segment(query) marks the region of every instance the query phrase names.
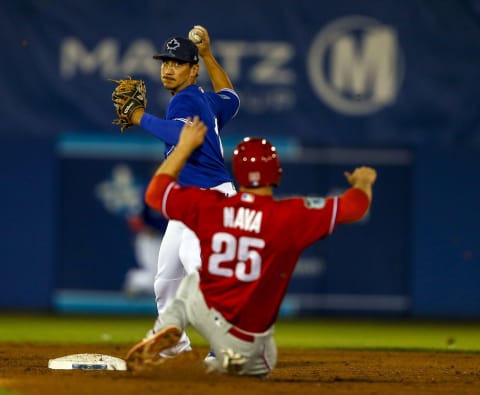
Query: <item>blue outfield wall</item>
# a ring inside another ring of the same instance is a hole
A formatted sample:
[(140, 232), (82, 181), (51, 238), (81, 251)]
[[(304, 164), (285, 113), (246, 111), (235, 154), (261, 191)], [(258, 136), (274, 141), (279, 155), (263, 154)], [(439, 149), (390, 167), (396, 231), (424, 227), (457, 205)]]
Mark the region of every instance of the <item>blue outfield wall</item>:
[[(376, 200), (370, 214), (360, 223), (340, 228), (334, 236), (312, 246), (302, 256), (290, 287), (284, 310), (290, 314), (300, 314), (337, 311), (360, 313), (370, 311), (397, 314), (407, 314), (410, 305), (408, 291), (409, 227), (411, 154), (406, 150), (303, 149), (278, 138), (274, 140), (281, 156), (284, 173), (281, 185), (276, 192), (278, 198), (301, 194), (321, 196), (339, 193), (348, 187), (343, 172), (363, 164), (375, 166), (382, 175), (376, 187)], [(117, 291), (121, 290), (126, 271), (135, 265), (130, 234), (124, 219), (126, 213), (135, 209), (142, 197), (143, 188), (159, 162), (160, 146), (155, 147), (148, 138), (123, 143), (124, 137), (108, 138), (103, 142), (88, 135), (68, 134), (59, 143), (59, 240), (56, 287), (61, 290), (62, 309), (66, 304), (69, 290), (83, 289)], [(225, 152), (232, 153), (233, 146), (230, 139), (225, 139)], [(70, 293), (78, 304), (78, 292)]]
[(2, 209), (0, 251), (1, 249), (0, 300), (0, 308), (48, 309), (51, 305), (52, 291), (54, 284), (54, 264), (56, 260), (56, 252), (57, 184), (55, 140), (51, 138), (22, 137), (0, 139), (0, 205)]
[[(295, 194), (321, 195), (341, 192), (345, 187), (342, 172), (360, 164), (373, 165), (380, 174), (375, 189), (372, 210), (363, 222), (339, 228), (332, 237), (315, 244), (302, 255), (282, 308), (283, 315), (328, 314), (373, 314), (402, 316), (480, 318), (479, 253), (477, 225), (480, 218), (474, 207), (480, 196), (476, 179), (480, 158), (472, 151), (427, 150), (303, 149), (272, 139), (280, 148), (285, 170), (283, 183), (276, 193), (280, 197)], [(2, 167), (11, 170), (2, 176), (1, 204), (7, 208), (2, 225), (4, 258), (2, 264), (0, 308), (53, 309), (58, 311), (139, 314), (154, 312), (153, 298), (128, 299), (121, 291), (126, 270), (135, 266), (130, 233), (122, 215), (136, 204), (144, 184), (157, 164), (162, 147), (147, 138), (133, 139), (127, 135), (110, 137), (102, 144), (103, 135), (95, 139), (88, 135), (81, 144), (71, 144), (72, 138), (62, 140), (17, 138), (1, 141)], [(113, 204), (100, 191), (113, 184), (115, 191)], [(232, 144), (227, 138), (226, 151), (231, 150)], [(119, 184), (119, 173), (124, 179)], [(126, 142), (118, 144), (125, 136)]]
[(480, 167), (480, 154), (465, 150), (440, 150), (422, 150), (417, 154), (414, 167), (414, 177), (412, 185), (415, 192), (414, 206), (411, 215), (413, 225), (412, 230), (412, 298), (414, 302), (413, 313), (420, 316), (473, 317), (480, 317), (480, 233), (479, 229), (480, 219), (480, 211), (477, 206), (480, 201), (480, 180), (478, 174)]

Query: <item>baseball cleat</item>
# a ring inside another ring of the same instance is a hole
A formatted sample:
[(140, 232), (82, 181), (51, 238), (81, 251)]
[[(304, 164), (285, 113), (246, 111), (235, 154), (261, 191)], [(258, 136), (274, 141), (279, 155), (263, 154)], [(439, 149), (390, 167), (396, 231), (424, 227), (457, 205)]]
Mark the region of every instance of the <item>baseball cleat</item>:
[(164, 350), (177, 344), (183, 332), (177, 326), (168, 326), (160, 331), (144, 339), (129, 350), (125, 359), (129, 370), (134, 370), (139, 368), (143, 365), (150, 364), (158, 364), (163, 362), (160, 353)]

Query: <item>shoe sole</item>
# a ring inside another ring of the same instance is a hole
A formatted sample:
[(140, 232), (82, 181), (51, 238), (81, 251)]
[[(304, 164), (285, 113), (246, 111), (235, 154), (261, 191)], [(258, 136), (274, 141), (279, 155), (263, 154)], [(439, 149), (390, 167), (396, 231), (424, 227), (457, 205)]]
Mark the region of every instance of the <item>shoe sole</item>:
[(178, 327), (173, 326), (169, 326), (138, 343), (129, 350), (125, 359), (129, 370), (135, 370), (146, 364), (158, 364), (162, 358), (160, 356), (160, 352), (177, 344), (180, 339), (182, 332)]

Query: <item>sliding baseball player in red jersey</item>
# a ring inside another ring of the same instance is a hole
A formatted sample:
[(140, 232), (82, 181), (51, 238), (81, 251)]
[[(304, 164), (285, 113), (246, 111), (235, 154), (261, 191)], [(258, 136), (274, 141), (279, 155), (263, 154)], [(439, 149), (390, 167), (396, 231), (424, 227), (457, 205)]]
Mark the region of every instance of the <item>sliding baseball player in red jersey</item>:
[(273, 188), (279, 184), (282, 172), (278, 155), (275, 149), (267, 140), (259, 138), (247, 138), (238, 145), (233, 154), (233, 172), (240, 189), (239, 194), (229, 197), (217, 191), (180, 186), (176, 179), (190, 154), (202, 144), (206, 127), (196, 116), (193, 122), (184, 126), (179, 143), (172, 154), (161, 165), (152, 179), (146, 193), (146, 200), (149, 205), (159, 210), (168, 218), (183, 221), (200, 239), (202, 261), (200, 271), (187, 276), (182, 282), (174, 299), (162, 316), (163, 329), (134, 346), (127, 355), (127, 363), (132, 370), (145, 363), (157, 363), (161, 361), (159, 352), (177, 342), (183, 330), (190, 324), (208, 341), (217, 358), (209, 363), (210, 369), (244, 375), (266, 376), (276, 364), (277, 350), (273, 335), (273, 328), (292, 273), (302, 251), (313, 243), (332, 234), (337, 225), (359, 221), (369, 209), (372, 196), (372, 186), (376, 179), (376, 171), (368, 167), (360, 167), (344, 175), (351, 186), (341, 197), (313, 198), (302, 197), (277, 200), (273, 198)]

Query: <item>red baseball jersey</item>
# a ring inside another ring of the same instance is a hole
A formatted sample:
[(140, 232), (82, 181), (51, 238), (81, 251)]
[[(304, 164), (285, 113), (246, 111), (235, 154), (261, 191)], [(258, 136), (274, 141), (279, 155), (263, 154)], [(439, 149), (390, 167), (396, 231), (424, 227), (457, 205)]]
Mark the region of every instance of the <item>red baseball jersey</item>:
[[(293, 198), (276, 200), (271, 196), (263, 196), (240, 192), (230, 198), (216, 191), (180, 186), (169, 176), (159, 175), (154, 177), (147, 192), (147, 200), (150, 205), (162, 211), (167, 218), (181, 221), (196, 233), (200, 241), (202, 260), (200, 272), (200, 286), (208, 306), (216, 309), (231, 323), (244, 330), (258, 333), (267, 330), (275, 321), (293, 271), (302, 251), (312, 243), (332, 233), (339, 220), (339, 198)], [(359, 200), (364, 214), (368, 206), (368, 196), (358, 189), (349, 189), (351, 199)]]

